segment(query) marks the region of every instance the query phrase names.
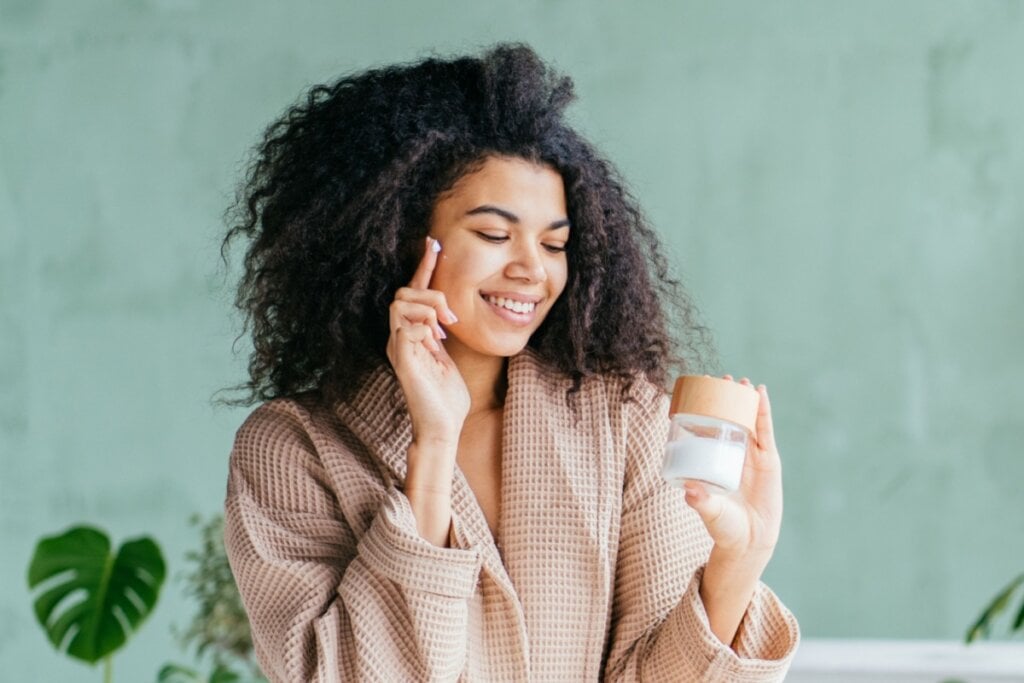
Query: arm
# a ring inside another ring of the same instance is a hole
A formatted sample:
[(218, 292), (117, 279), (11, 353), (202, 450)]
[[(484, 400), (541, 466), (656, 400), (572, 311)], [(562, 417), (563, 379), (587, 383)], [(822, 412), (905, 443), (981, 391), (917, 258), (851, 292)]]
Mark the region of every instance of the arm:
[(449, 547), (452, 512), (451, 503), (455, 461), (458, 443), (443, 439), (427, 439), (411, 444), (408, 453), (408, 468), (404, 491), (413, 511), (419, 533), (424, 539), (439, 547)]
[[(698, 513), (685, 503), (683, 492), (668, 485), (660, 474), (664, 445), (668, 435), (667, 398), (654, 387), (646, 387), (643, 399), (627, 405), (626, 472), (610, 644), (606, 668), (606, 680), (779, 681), (784, 677), (800, 636), (795, 619), (765, 584), (730, 563), (720, 563), (712, 550), (714, 544)], [(727, 633), (733, 618), (734, 638)]]
[(232, 453), (225, 513), (225, 545), (250, 620), (257, 657), (269, 681), (422, 680), (455, 680), (465, 666), (469, 599), (475, 591), (480, 561), (477, 551), (439, 548), (421, 539), (409, 501), (394, 487), (385, 491), (378, 512), (359, 538), (341, 512), (337, 496), (381, 496), (360, 480), (349, 490), (334, 491), (295, 406), (274, 402), (257, 410), (239, 430)]
[(699, 594), (707, 614), (710, 628), (720, 642), (734, 647), (735, 637), (762, 575), (762, 571), (758, 566), (745, 563), (738, 563), (724, 557), (713, 548), (705, 567), (700, 585)]
[[(739, 491), (735, 494), (711, 493), (700, 481), (685, 482), (686, 501), (700, 516), (715, 543), (703, 577), (700, 593), (713, 631), (723, 643), (732, 643), (754, 588), (768, 563), (779, 538), (783, 507), (781, 460), (775, 442), (772, 416), (766, 387), (762, 384), (756, 389), (760, 397), (753, 441), (745, 459)], [(754, 389), (748, 379), (744, 377), (740, 383)], [(732, 381), (732, 375), (725, 375), (724, 379)]]

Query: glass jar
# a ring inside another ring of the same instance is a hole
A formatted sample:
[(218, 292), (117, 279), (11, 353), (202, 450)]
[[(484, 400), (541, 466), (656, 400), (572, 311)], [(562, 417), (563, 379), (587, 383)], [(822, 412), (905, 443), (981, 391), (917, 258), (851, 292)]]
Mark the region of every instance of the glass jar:
[(727, 380), (705, 376), (683, 376), (677, 380), (670, 409), (671, 423), (662, 472), (663, 477), (671, 483), (681, 486), (684, 480), (697, 480), (731, 491), (739, 489), (746, 453), (754, 432), (760, 396), (752, 387)]

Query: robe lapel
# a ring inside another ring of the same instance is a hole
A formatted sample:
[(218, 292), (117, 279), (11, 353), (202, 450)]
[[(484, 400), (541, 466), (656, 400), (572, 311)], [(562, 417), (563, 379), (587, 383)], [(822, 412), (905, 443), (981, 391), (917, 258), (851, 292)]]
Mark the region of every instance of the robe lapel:
[(601, 658), (613, 583), (614, 556), (611, 541), (615, 515), (613, 492), (617, 490), (614, 454), (617, 450), (609, 419), (602, 402), (584, 400), (576, 416), (564, 405), (570, 381), (559, 377), (528, 351), (522, 352), (509, 367), (509, 390), (506, 398), (503, 437), (501, 533), (505, 563), (511, 581), (519, 587), (520, 602), (530, 630), (534, 663), (551, 662), (567, 656), (558, 652), (560, 632), (565, 622), (564, 606), (552, 597), (563, 584), (569, 594), (586, 586), (591, 593), (588, 601), (570, 606), (578, 620), (580, 642), (586, 642), (590, 650), (579, 654), (581, 667), (587, 666), (586, 680), (597, 680)]

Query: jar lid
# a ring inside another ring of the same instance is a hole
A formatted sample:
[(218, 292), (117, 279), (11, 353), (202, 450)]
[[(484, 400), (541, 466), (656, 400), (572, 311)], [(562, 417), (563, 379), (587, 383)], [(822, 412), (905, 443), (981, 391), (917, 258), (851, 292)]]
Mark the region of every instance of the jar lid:
[(670, 416), (681, 413), (693, 414), (730, 421), (747, 429), (752, 435), (756, 435), (756, 422), (760, 398), (759, 393), (752, 387), (729, 380), (703, 375), (689, 375), (680, 377), (676, 380), (669, 412)]

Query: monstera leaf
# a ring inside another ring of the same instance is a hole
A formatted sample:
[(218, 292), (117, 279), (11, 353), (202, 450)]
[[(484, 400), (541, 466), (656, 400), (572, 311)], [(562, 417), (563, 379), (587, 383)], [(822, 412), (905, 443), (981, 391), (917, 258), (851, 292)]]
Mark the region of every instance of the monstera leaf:
[(60, 535), (43, 538), (37, 545), (29, 567), (28, 580), (30, 588), (42, 586), (34, 604), (35, 613), (54, 647), (88, 663), (95, 663), (121, 647), (153, 609), (165, 576), (165, 564), (158, 545), (149, 538), (133, 539), (123, 544), (115, 556), (111, 554), (111, 544), (107, 536), (97, 529), (83, 526), (73, 528)]

